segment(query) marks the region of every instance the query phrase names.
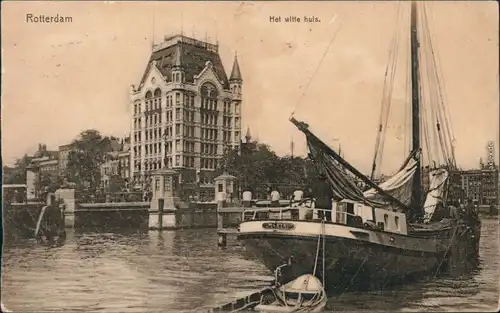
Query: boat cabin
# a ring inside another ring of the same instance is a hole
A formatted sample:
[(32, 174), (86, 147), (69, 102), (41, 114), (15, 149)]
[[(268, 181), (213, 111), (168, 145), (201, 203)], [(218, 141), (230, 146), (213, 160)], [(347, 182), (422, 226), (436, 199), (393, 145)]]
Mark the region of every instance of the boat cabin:
[[(406, 215), (401, 212), (396, 212), (392, 210), (377, 208), (374, 209), (361, 203), (349, 200), (343, 200), (338, 202), (333, 202), (332, 209), (333, 212), (332, 217), (332, 222), (357, 227), (361, 224), (363, 225), (368, 222), (375, 222), (378, 228), (388, 232), (400, 233), (407, 234), (406, 219)], [(375, 220), (373, 218), (373, 213), (375, 213)]]
[[(314, 200), (308, 200), (299, 206), (294, 206), (283, 208), (253, 208), (245, 210), (242, 217), (243, 221), (254, 220), (273, 220), (306, 221), (320, 221), (325, 218), (326, 222), (360, 228), (364, 228), (368, 227), (395, 233), (407, 234), (407, 226), (405, 213), (395, 211), (390, 208), (386, 209), (378, 208), (374, 209), (361, 203), (349, 200), (335, 201), (332, 204), (332, 211), (314, 207)], [(372, 218), (375, 213), (375, 220)]]

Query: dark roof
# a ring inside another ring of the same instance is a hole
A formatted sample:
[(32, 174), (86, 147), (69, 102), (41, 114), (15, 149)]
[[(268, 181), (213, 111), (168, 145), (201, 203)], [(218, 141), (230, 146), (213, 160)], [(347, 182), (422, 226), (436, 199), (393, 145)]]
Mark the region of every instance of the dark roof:
[(235, 56), (234, 62), (232, 70), (230, 77), (230, 81), (233, 80), (237, 80), (242, 81), (242, 77), (239, 66), (237, 56)]
[[(218, 52), (202, 47), (201, 42), (184, 36), (178, 36), (179, 41), (162, 49), (155, 50), (153, 51), (144, 74), (141, 80), (142, 85), (150, 68), (152, 60), (156, 61), (156, 65), (168, 82), (172, 81), (171, 73), (173, 68), (177, 62), (181, 61), (181, 66), (185, 73), (185, 82), (194, 82), (194, 76), (198, 75), (205, 67), (208, 60), (213, 64), (213, 68), (217, 76), (222, 83), (225, 89), (229, 89), (229, 82), (220, 57)], [(193, 41), (199, 44), (193, 44), (188, 40)], [(169, 39), (175, 41), (175, 37)]]
[(216, 180), (234, 180), (237, 178), (234, 176), (230, 175), (226, 173), (224, 173), (220, 175), (213, 179)]

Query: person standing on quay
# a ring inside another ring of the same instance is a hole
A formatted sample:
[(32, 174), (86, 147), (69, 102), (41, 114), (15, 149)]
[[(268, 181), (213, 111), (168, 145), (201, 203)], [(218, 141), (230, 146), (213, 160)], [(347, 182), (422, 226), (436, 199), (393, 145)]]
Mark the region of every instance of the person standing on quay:
[[(330, 185), (327, 181), (327, 176), (323, 173), (319, 174), (317, 179), (313, 186), (312, 191), (313, 195), (315, 199), (315, 208), (326, 210), (324, 211), (317, 211), (320, 218), (326, 217), (326, 220), (331, 221), (332, 207), (333, 192)], [(327, 212), (325, 217), (324, 212)]]

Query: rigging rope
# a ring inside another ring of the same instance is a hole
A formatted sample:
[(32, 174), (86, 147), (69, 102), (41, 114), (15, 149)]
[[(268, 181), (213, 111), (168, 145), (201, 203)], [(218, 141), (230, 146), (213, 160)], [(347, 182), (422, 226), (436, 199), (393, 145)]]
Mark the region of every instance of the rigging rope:
[[(429, 147), (429, 133), (426, 121), (427, 121), (426, 110), (425, 106), (421, 106), (423, 110), (422, 114), (420, 121), (422, 127), (421, 128), (423, 131), (424, 139), (424, 143), (425, 143), (428, 161), (430, 165), (430, 163), (432, 159), (431, 153), (431, 149)], [(422, 88), (420, 88), (419, 93), (420, 98), (422, 98)]]
[[(444, 142), (443, 134), (441, 131), (441, 122), (443, 119), (440, 109), (439, 102), (439, 92), (433, 88), (433, 98), (430, 104), (434, 112), (434, 121), (436, 126), (435, 130), (436, 136), (436, 146), (439, 140), (439, 146), (445, 163), (447, 163), (449, 159), (445, 143)], [(432, 77), (432, 86), (438, 86), (438, 79), (436, 75), (433, 59), (427, 58), (429, 70)], [(427, 44), (427, 48), (429, 55), (432, 55), (432, 51), (431, 49), (432, 45), (430, 37), (428, 31), (425, 33), (428, 45)], [(425, 21), (424, 25), (427, 25), (427, 18), (424, 12), (423, 19), (424, 17)], [(439, 156), (437, 161), (440, 163)]]
[[(422, 88), (427, 92), (428, 102), (423, 99), (422, 104), (430, 107), (430, 125), (436, 125), (436, 127), (431, 127), (433, 137), (429, 139), (430, 143), (428, 144), (432, 147), (433, 159), (430, 161), (437, 161), (437, 163), (440, 163), (438, 140), (439, 120), (434, 103), (436, 103), (436, 95), (434, 90), (429, 87), (435, 85), (433, 73), (429, 57), (425, 58), (429, 53), (429, 44), (427, 34), (424, 30), (421, 34), (422, 40), (424, 43), (422, 53), (424, 63), (425, 67), (422, 67), (422, 71), (424, 72), (427, 77), (427, 82), (429, 86), (422, 84)], [(422, 25), (425, 25), (425, 20), (423, 15), (420, 16)]]
[[(412, 150), (411, 145), (410, 134), (411, 128), (409, 123), (411, 120), (411, 112), (408, 105), (412, 102), (411, 83), (410, 77), (411, 75), (411, 68), (410, 45), (406, 43), (405, 57), (406, 55), (406, 70), (405, 95), (404, 103), (403, 104), (405, 109), (404, 130), (405, 131), (403, 149), (403, 156), (409, 154)], [(410, 34), (411, 30), (410, 24), (407, 24), (407, 28), (405, 33)], [(410, 38), (406, 38), (408, 43)]]
[(427, 56), (426, 60), (426, 72), (428, 79), (428, 85), (429, 104), (431, 107), (433, 124), (434, 124), (433, 130), (434, 136), (433, 141), (437, 155), (437, 160), (440, 164), (439, 155), (439, 149), (444, 160), (443, 164), (445, 164), (450, 168), (456, 168), (456, 164), (454, 152), (454, 140), (453, 131), (451, 125), (451, 120), (449, 117), (449, 109), (445, 102), (446, 94), (443, 94), (442, 88), (443, 83), (440, 78), (442, 71), (440, 65), (437, 61), (436, 54), (434, 50), (426, 7), (424, 3), (421, 17), (421, 21), (424, 26), (423, 31), (423, 39), (425, 52)]
[[(396, 32), (393, 37), (389, 50), (388, 62), (387, 62), (384, 80), (381, 109), (379, 118), (378, 131), (375, 145), (375, 149), (372, 167), (371, 180), (375, 179), (376, 172), (381, 163), (385, 142), (385, 138), (392, 97), (392, 93), (394, 85), (394, 80), (397, 64), (397, 59), (399, 47), (400, 29), (399, 25), (400, 21), (401, 2), (399, 2), (396, 13)], [(388, 74), (389, 72), (389, 83), (387, 83)]]
[(386, 68), (384, 80), (384, 85), (383, 89), (381, 109), (380, 111), (378, 127), (378, 131), (376, 139), (374, 155), (371, 176), (371, 180), (375, 179), (374, 178), (378, 163), (378, 155), (380, 148), (382, 134), (384, 133), (384, 122), (386, 119), (384, 115), (386, 111), (386, 102), (385, 100), (386, 96), (387, 82), (387, 78), (389, 70), (389, 66), (392, 65), (391, 60), (393, 55), (393, 51), (395, 43), (395, 35), (391, 41), (391, 45), (389, 49), (389, 59), (387, 63)]
[(300, 103), (304, 97), (306, 92), (317, 73), (331, 46), (337, 36), (338, 33), (342, 26), (343, 22), (344, 21), (341, 21), (338, 28), (337, 29), (331, 39), (314, 72), (303, 91), (294, 108), (291, 115), (293, 117), (294, 114), (300, 104)]
[(427, 13), (425, 5), (424, 8), (424, 13), (427, 23), (425, 24), (429, 38), (429, 46), (432, 58), (433, 64), (434, 73), (436, 80), (437, 92), (439, 96), (439, 100), (438, 105), (441, 120), (445, 122), (445, 131), (443, 140), (447, 155), (447, 159), (446, 160), (449, 166), (456, 166), (456, 164), (453, 149), (453, 131), (451, 125), (451, 118), (449, 118), (449, 110), (444, 99), (443, 94), (443, 90), (442, 85), (445, 82), (441, 82), (440, 76), (442, 76), (442, 73), (440, 73), (440, 64), (438, 64), (434, 50), (434, 46), (432, 43), (431, 31), (430, 31)]

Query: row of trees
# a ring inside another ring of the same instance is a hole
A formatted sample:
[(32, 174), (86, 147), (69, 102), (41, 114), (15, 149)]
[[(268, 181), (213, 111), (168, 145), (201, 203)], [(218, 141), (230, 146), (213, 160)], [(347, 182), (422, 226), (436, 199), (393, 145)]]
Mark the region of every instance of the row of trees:
[[(87, 130), (80, 133), (77, 139), (72, 142), (72, 149), (68, 157), (68, 161), (64, 175), (68, 180), (74, 183), (79, 187), (91, 191), (96, 191), (100, 188), (101, 176), (100, 166), (106, 161), (106, 155), (114, 149), (112, 142), (119, 139), (115, 137), (102, 136), (97, 130)], [(118, 180), (114, 176), (112, 181)]]
[(26, 170), (29, 165), (31, 159), (26, 153), (24, 156), (16, 160), (14, 167), (3, 166), (2, 172), (3, 174), (3, 184), (26, 184)]
[[(241, 152), (233, 151), (228, 152), (216, 171), (220, 174), (225, 171), (237, 177), (239, 185), (244, 189), (251, 189), (254, 193), (264, 196), (269, 188), (294, 189), (311, 184), (313, 179), (317, 176), (317, 172), (312, 161), (307, 158), (287, 156), (280, 157), (267, 145), (256, 142), (243, 144)], [(40, 185), (54, 190), (68, 181), (76, 184), (77, 188), (85, 189), (93, 193), (100, 189), (101, 175), (100, 167), (106, 160), (106, 155), (114, 150), (113, 143), (118, 138), (103, 136), (96, 130), (87, 130), (80, 133), (78, 137), (72, 142), (73, 148), (69, 154), (67, 166), (63, 175), (45, 174), (41, 175), (39, 181)], [(17, 160), (15, 168), (4, 182), (9, 183), (26, 183), (26, 169), (32, 159), (26, 155)], [(119, 168), (117, 175), (111, 175), (108, 189), (112, 192), (119, 191), (125, 187), (126, 183), (121, 177)]]
[(317, 177), (317, 170), (312, 161), (308, 158), (287, 156), (281, 157), (271, 150), (269, 146), (261, 143), (254, 142), (250, 144), (251, 148), (245, 145), (240, 154), (236, 151), (230, 151), (227, 156), (226, 163), (219, 167), (218, 174), (226, 171), (233, 176), (237, 177), (239, 185), (244, 189), (253, 191), (257, 196), (265, 196), (269, 188), (278, 188), (282, 193), (286, 194), (300, 187), (310, 186)]
[[(60, 175), (53, 173), (41, 173), (37, 182), (39, 188), (47, 188), (50, 190), (54, 190), (66, 183), (70, 182), (76, 184), (77, 188), (86, 189), (90, 191), (95, 191), (99, 189), (101, 179), (100, 166), (104, 163), (107, 153), (113, 151), (113, 142), (117, 142), (118, 138), (111, 136), (103, 136), (96, 130), (85, 130), (79, 134), (77, 138), (71, 142), (73, 148), (68, 155), (68, 162), (64, 172)], [(4, 175), (3, 184), (22, 184), (26, 183), (26, 171), (33, 158), (25, 155), (17, 160), (13, 168), (3, 167)], [(111, 177), (111, 184), (114, 189), (120, 189), (124, 183), (119, 174)], [(44, 156), (45, 151), (38, 151), (36, 157)]]

